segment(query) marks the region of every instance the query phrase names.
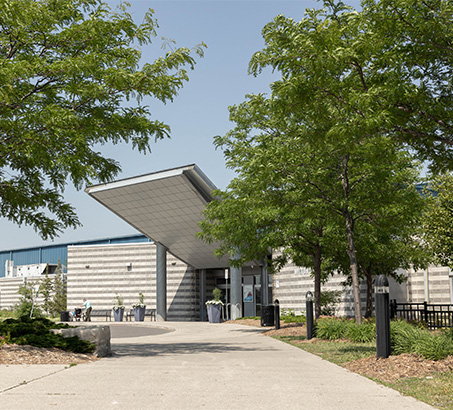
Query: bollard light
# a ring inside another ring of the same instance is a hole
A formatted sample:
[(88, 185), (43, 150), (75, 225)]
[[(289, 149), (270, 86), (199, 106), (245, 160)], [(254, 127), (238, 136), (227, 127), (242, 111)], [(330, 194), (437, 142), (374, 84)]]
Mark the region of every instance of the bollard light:
[(375, 281), (375, 299), (376, 321), (376, 354), (377, 358), (388, 358), (391, 352), (390, 337), (390, 315), (389, 292), (389, 283), (387, 277), (384, 275), (379, 275)]
[(313, 293), (311, 291), (307, 291), (306, 294), (306, 301), (313, 301)]

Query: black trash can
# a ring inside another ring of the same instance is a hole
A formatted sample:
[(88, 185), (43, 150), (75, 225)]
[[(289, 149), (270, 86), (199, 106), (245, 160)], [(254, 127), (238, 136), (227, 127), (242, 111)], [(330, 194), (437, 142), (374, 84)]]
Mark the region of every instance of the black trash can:
[(263, 327), (270, 326), (274, 326), (274, 321), (275, 323), (274, 316), (274, 305), (268, 305), (266, 306), (262, 306), (261, 309), (261, 326)]
[(68, 322), (70, 321), (70, 317), (69, 313), (71, 312), (68, 311), (64, 311), (60, 312), (60, 321), (64, 322)]

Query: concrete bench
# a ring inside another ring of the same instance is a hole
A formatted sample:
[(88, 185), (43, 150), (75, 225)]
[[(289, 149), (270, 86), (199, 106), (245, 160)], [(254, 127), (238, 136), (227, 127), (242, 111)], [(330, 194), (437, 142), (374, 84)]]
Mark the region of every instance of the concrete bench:
[(110, 310), (92, 310), (90, 316), (91, 317), (104, 317), (107, 322), (107, 319), (111, 321), (111, 318), (112, 310), (108, 309)]
[[(150, 320), (152, 320), (156, 321), (156, 309), (145, 309), (145, 317), (149, 316), (150, 318)], [(131, 310), (126, 313), (126, 321), (132, 321), (132, 318), (134, 318), (134, 313), (132, 308)]]

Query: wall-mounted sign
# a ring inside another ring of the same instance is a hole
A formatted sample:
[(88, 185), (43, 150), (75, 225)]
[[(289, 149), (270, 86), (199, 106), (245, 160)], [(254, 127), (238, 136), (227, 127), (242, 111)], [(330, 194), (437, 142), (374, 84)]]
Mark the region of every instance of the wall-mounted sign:
[(246, 302), (253, 302), (253, 285), (243, 285), (243, 301)]

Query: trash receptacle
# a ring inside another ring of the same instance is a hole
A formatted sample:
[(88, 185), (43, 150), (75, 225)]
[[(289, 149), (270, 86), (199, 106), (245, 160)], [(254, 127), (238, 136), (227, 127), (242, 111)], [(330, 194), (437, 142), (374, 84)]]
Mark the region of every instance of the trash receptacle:
[(60, 312), (60, 321), (65, 322), (69, 322), (70, 320), (70, 318), (69, 311), (64, 311)]
[(265, 306), (261, 306), (261, 325), (262, 327), (269, 326), (274, 326), (274, 305), (269, 305)]

